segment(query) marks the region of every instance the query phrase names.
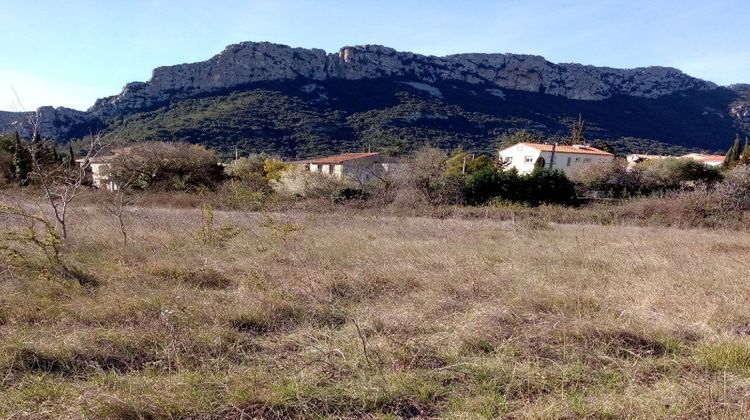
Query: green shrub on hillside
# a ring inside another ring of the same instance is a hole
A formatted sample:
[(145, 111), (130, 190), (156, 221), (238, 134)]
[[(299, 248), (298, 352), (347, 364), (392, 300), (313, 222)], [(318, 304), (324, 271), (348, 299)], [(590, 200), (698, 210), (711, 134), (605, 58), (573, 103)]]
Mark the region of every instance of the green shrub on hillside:
[(721, 179), (721, 175), (717, 169), (709, 167), (703, 163), (695, 161), (691, 159), (673, 158), (667, 159), (657, 159), (647, 160), (636, 165), (635, 169), (638, 173), (642, 189), (648, 191), (677, 189), (691, 182), (701, 182), (712, 183)]

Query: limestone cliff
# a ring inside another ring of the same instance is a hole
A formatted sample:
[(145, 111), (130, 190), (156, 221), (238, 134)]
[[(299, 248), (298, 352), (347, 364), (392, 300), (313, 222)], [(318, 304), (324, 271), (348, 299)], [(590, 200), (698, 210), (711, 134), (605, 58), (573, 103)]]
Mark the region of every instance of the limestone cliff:
[(246, 42), (227, 47), (224, 51), (207, 61), (157, 68), (148, 82), (138, 82), (127, 84), (120, 94), (98, 100), (91, 111), (97, 115), (108, 116), (149, 108), (168, 101), (239, 87), (250, 83), (302, 79), (317, 81), (332, 79), (358, 80), (388, 77), (426, 83), (449, 80), (493, 85), (499, 88), (542, 93), (580, 100), (601, 100), (620, 95), (654, 98), (692, 89), (705, 90), (717, 88), (715, 84), (691, 77), (673, 68), (653, 67), (623, 70), (574, 64), (554, 64), (539, 56), (508, 54), (461, 54), (442, 57), (426, 56), (374, 45), (344, 47), (336, 54), (326, 54), (324, 50), (295, 48), (271, 43)]

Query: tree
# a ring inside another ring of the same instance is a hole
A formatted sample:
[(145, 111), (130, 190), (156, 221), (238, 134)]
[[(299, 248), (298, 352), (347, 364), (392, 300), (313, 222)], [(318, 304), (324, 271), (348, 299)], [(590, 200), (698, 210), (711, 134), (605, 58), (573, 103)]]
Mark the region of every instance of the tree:
[(565, 175), (563, 171), (547, 168), (542, 168), (522, 177), (523, 186), (524, 200), (532, 204), (548, 203), (565, 204), (571, 203), (575, 198), (575, 185)]
[(497, 140), (497, 148), (501, 150), (519, 143), (538, 143), (542, 141), (541, 137), (535, 133), (525, 129), (522, 129), (510, 132), (501, 135)]
[(130, 162), (130, 156), (126, 153), (119, 153), (116, 157), (113, 163), (110, 167), (108, 178), (111, 183), (113, 190), (109, 196), (109, 200), (104, 205), (106, 211), (116, 219), (122, 238), (124, 246), (127, 246), (128, 240), (127, 225), (125, 221), (125, 216), (128, 207), (132, 206), (136, 202), (138, 197), (136, 189), (134, 187), (142, 175), (145, 164), (144, 162)]
[(264, 177), (269, 181), (280, 181), (282, 176), (283, 172), (290, 169), (291, 165), (286, 163), (279, 159), (273, 158), (268, 158), (263, 161), (263, 169)]
[(539, 156), (535, 162), (534, 164), (534, 168), (535, 172), (537, 170), (544, 169), (546, 165), (546, 162), (544, 158), (545, 157)]
[(40, 185), (54, 215), (57, 227), (64, 242), (68, 240), (68, 212), (70, 205), (77, 197), (87, 178), (87, 174), (92, 160), (97, 156), (101, 149), (100, 136), (91, 136), (88, 150), (80, 165), (70, 167), (58, 161), (57, 154), (49, 152), (55, 148), (50, 142), (43, 139), (38, 129), (38, 114), (35, 120), (33, 141), (25, 145), (31, 158), (31, 169), (30, 176), (32, 180)]
[(578, 118), (573, 124), (571, 129), (570, 144), (577, 145), (587, 143), (584, 135), (585, 129), (585, 122), (583, 119), (581, 114), (579, 114)]
[(66, 159), (67, 159), (66, 163), (68, 167), (71, 167), (76, 164), (76, 156), (73, 149), (72, 143), (69, 143), (68, 154)]
[(610, 153), (615, 154), (616, 152), (614, 148), (609, 142), (603, 140), (599, 140), (595, 142), (595, 147), (599, 149)]
[(644, 191), (658, 191), (678, 189), (686, 185), (690, 185), (696, 182), (713, 183), (721, 179), (721, 175), (719, 171), (695, 160), (683, 158), (669, 158), (667, 159), (659, 159), (647, 160), (636, 165), (635, 170), (639, 172), (641, 187)]
[(579, 169), (573, 173), (572, 180), (576, 185), (581, 195), (591, 191), (602, 191), (612, 198), (628, 197), (637, 194), (641, 188), (640, 171), (636, 170), (628, 170), (628, 163), (623, 159), (613, 159), (613, 160), (592, 165), (587, 165)]
[(29, 152), (29, 148), (25, 145), (18, 132), (15, 132), (13, 146), (13, 156), (14, 176), (16, 181), (19, 185), (23, 185), (27, 184), (29, 175), (32, 168), (31, 156)]
[(464, 151), (459, 151), (445, 161), (446, 170), (445, 170), (446, 174), (469, 174), (490, 167), (490, 168), (495, 166), (495, 160), (489, 156), (485, 155), (477, 156)]
[(743, 149), (738, 160), (739, 164), (746, 165), (750, 164), (750, 137), (746, 137)]
[(725, 169), (731, 168), (737, 164), (739, 160), (742, 153), (741, 146), (740, 147), (741, 142), (739, 134), (737, 135), (732, 147), (728, 150), (725, 156), (725, 159), (722, 165)]
[(184, 191), (191, 191), (201, 188), (214, 188), (223, 178), (223, 168), (219, 164), (219, 159), (215, 152), (202, 146), (185, 143), (145, 142), (128, 148), (127, 152), (128, 160), (128, 168), (119, 168), (120, 162), (116, 162), (112, 168), (115, 173), (120, 170), (131, 171), (136, 171), (140, 174), (133, 187), (142, 188)]

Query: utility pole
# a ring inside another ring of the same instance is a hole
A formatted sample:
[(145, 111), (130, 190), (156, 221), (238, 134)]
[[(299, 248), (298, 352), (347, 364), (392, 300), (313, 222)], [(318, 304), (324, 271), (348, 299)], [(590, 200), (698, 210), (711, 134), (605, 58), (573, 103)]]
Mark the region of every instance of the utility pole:
[(554, 166), (555, 160), (556, 149), (558, 144), (556, 141), (553, 145), (551, 154), (550, 163), (550, 169), (552, 170)]

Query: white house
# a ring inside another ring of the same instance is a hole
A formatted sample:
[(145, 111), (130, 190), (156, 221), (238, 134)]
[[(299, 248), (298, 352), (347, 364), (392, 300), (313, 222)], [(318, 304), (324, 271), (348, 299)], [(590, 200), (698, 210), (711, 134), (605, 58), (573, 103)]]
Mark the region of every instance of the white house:
[(397, 159), (380, 153), (345, 153), (338, 155), (318, 158), (295, 162), (294, 163), (304, 171), (316, 173), (341, 179), (347, 179), (363, 183), (376, 179), (402, 165)]
[(514, 168), (521, 174), (526, 174), (532, 172), (538, 159), (543, 158), (547, 168), (562, 170), (567, 175), (571, 175), (579, 169), (588, 166), (613, 161), (614, 155), (608, 152), (586, 145), (564, 145), (533, 143), (519, 143), (497, 152), (501, 161), (505, 163), (507, 168)]

